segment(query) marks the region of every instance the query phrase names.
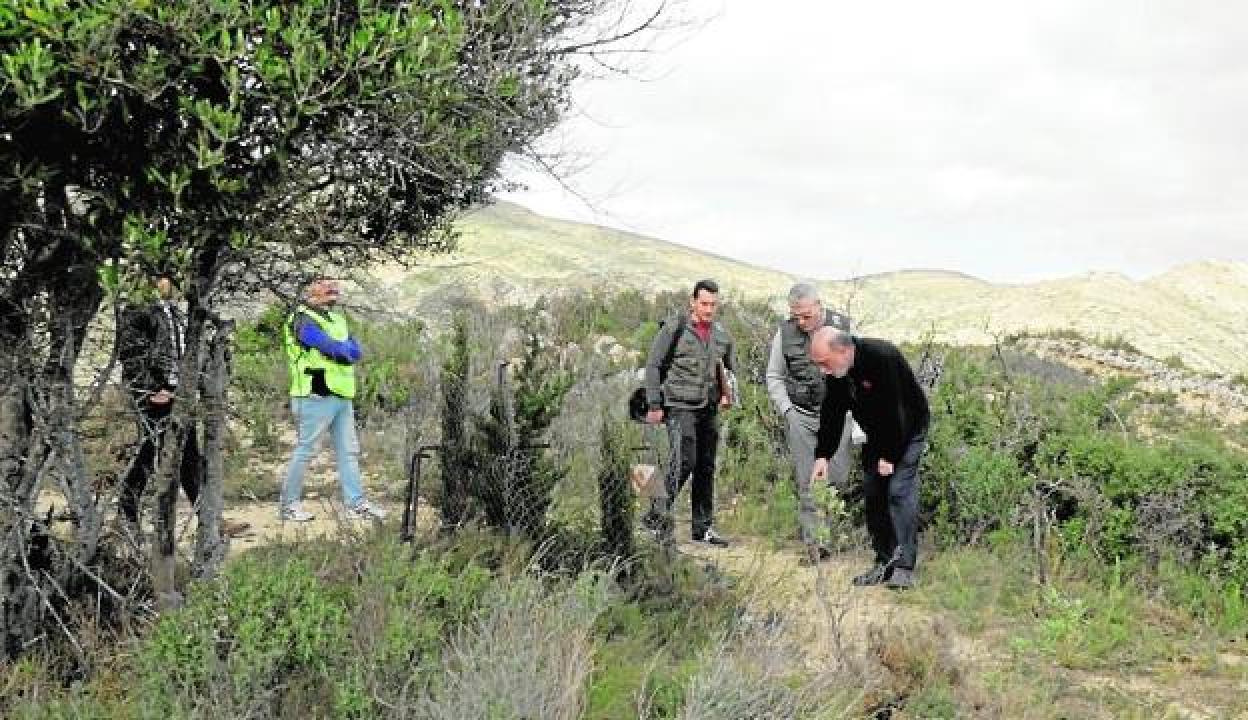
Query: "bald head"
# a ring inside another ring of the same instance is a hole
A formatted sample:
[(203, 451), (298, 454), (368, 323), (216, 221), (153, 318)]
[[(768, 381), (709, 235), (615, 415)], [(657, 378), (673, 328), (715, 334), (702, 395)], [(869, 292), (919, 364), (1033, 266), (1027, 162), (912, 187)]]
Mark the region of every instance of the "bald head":
[(810, 358), (820, 369), (825, 374), (840, 378), (845, 376), (853, 365), (855, 352), (852, 335), (832, 326), (823, 326), (811, 336), (810, 351)]
[(329, 278), (322, 277), (314, 280), (305, 288), (305, 301), (311, 306), (317, 308), (329, 308), (333, 306), (340, 300), (341, 290), (337, 282)]

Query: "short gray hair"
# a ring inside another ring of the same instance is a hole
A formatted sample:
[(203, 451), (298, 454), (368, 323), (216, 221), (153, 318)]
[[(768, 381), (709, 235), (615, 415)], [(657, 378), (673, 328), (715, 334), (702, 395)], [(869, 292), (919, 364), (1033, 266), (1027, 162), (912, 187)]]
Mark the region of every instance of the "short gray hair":
[(811, 283), (802, 282), (794, 285), (789, 292), (788, 297), (788, 303), (791, 305), (804, 301), (808, 301), (821, 302), (818, 289)]

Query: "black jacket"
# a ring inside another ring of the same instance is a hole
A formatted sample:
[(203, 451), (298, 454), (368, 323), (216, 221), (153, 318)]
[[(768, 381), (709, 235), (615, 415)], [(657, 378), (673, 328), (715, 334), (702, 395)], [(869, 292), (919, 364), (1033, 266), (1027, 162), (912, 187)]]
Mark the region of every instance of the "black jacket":
[(834, 454), (840, 442), (845, 412), (849, 410), (868, 437), (864, 452), (871, 458), (883, 459), (894, 464), (899, 461), (910, 441), (926, 433), (931, 418), (926, 397), (905, 357), (896, 346), (885, 340), (854, 337), (855, 361), (845, 378), (825, 377), (827, 391), (822, 405), (816, 457), (829, 458)]
[(169, 305), (168, 315), (160, 302), (128, 307), (123, 311), (118, 332), (119, 352), (123, 381), (128, 390), (137, 395), (147, 395), (163, 390), (174, 391), (178, 384), (178, 370), (184, 346), (185, 317), (175, 305)]

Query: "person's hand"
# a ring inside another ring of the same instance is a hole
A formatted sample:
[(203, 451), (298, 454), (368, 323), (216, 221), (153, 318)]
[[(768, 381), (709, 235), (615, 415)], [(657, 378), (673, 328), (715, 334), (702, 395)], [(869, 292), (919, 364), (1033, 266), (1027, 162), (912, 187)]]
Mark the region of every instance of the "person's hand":
[(161, 406), (165, 405), (171, 402), (174, 396), (169, 390), (162, 389), (150, 395), (148, 400), (150, 404)]
[(882, 477), (889, 477), (893, 474), (895, 469), (893, 464), (881, 458), (878, 462), (877, 469), (878, 474)]
[(820, 482), (826, 479), (828, 471), (828, 459), (820, 457), (815, 459), (810, 479), (812, 485)]
[(720, 408), (726, 409), (732, 406), (732, 400), (731, 396), (727, 393), (722, 393), (719, 403)]
[(664, 411), (660, 408), (648, 410), (645, 420), (647, 424), (658, 424), (662, 422), (664, 418)]

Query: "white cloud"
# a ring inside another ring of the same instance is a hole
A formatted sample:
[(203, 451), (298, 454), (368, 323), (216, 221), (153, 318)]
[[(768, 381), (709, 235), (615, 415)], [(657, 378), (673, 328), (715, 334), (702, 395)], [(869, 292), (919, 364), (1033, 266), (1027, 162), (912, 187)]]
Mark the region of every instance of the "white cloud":
[(1010, 281), (1096, 270), (1120, 270), (1140, 277), (1182, 262), (1210, 258), (1248, 259), (1248, 212), (1238, 204), (1248, 190), (1248, 150), (1241, 130), (1248, 117), (1248, 56), (1235, 41), (1248, 26), (1248, 5), (1199, 3), (953, 0), (942, 3), (732, 0), (706, 3), (708, 13), (723, 11), (699, 33), (655, 61), (665, 72), (651, 82), (614, 78), (590, 81), (576, 95), (590, 118), (571, 118), (562, 134), (593, 157), (593, 163), (570, 182), (606, 212), (594, 213), (549, 181), (527, 176), (531, 189), (510, 198), (545, 213), (617, 226), (790, 271), (826, 277), (918, 267), (940, 267)]

